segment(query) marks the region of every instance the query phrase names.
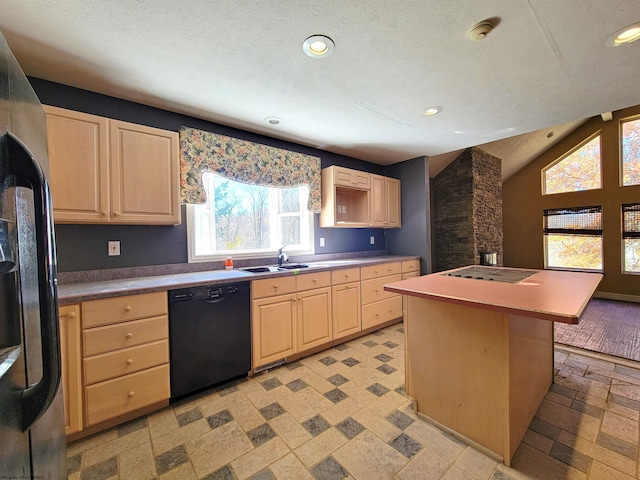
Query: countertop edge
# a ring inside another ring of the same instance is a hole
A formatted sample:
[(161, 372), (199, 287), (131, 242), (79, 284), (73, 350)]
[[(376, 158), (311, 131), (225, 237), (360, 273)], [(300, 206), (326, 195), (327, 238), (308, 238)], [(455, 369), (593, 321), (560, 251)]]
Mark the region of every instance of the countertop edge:
[(312, 272), (328, 271), (365, 266), (396, 261), (415, 260), (421, 258), (416, 255), (391, 255), (379, 257), (367, 257), (329, 261), (307, 262), (311, 268), (287, 271), (256, 273), (246, 272), (240, 269), (228, 270), (216, 270), (132, 278), (84, 283), (58, 285), (58, 305), (67, 305), (86, 301), (113, 297), (147, 293), (183, 288), (266, 279), (276, 277), (290, 276)]

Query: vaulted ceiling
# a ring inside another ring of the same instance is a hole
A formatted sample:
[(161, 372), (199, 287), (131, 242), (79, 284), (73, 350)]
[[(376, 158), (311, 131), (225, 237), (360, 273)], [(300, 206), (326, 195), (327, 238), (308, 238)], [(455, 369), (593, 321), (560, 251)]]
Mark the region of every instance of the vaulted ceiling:
[[(400, 0), (219, 0), (215, 1), (123, 0), (0, 0), (0, 27), (26, 74), (169, 110), (381, 164), (389, 164), (420, 156), (429, 156), (433, 176), (463, 148), (480, 145), (503, 160), (503, 178), (509, 176), (587, 118), (640, 103), (640, 41), (614, 48), (605, 47), (605, 39), (620, 29), (640, 20), (640, 3), (636, 0)], [(313, 34), (324, 34), (336, 42), (333, 54), (325, 58), (311, 58), (303, 53), (302, 42)], [(496, 28), (481, 41), (472, 41), (468, 34), (476, 23), (491, 18)], [(428, 106), (441, 106), (443, 112), (434, 116), (423, 115)], [(281, 119), (277, 126), (264, 121), (272, 116)]]

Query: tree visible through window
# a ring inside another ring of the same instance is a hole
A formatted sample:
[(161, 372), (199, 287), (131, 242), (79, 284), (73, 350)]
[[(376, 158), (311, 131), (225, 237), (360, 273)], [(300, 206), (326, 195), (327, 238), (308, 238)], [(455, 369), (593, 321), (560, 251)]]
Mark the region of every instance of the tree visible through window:
[(266, 256), (276, 251), (283, 245), (288, 245), (287, 253), (313, 253), (313, 215), (307, 211), (308, 187), (304, 186), (285, 189), (243, 184), (206, 171), (202, 177), (208, 201), (204, 204), (188, 205), (187, 210), (191, 261), (208, 260), (223, 257), (227, 255), (254, 257)]
[(633, 120), (622, 122), (622, 180), (623, 186), (636, 185), (640, 185), (640, 118)]
[(599, 205), (595, 207), (581, 207), (544, 210), (544, 228), (545, 268), (559, 268), (602, 271), (603, 266), (602, 257), (602, 209)]
[(568, 154), (544, 169), (542, 170), (544, 194), (552, 194), (602, 188), (601, 177), (600, 138), (599, 135), (594, 138), (589, 140)]

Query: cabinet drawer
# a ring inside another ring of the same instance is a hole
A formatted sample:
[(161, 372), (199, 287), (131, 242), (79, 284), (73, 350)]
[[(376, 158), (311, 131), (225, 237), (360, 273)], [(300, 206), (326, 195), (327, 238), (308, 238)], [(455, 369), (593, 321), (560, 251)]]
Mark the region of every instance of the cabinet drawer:
[(87, 328), (123, 322), (136, 319), (162, 315), (166, 315), (168, 311), (167, 296), (166, 292), (155, 292), (153, 293), (116, 297), (98, 300), (87, 301), (82, 303), (82, 314), (83, 328)]
[(113, 352), (89, 357), (84, 360), (84, 384), (88, 385), (109, 379), (129, 374), (169, 362), (169, 353), (168, 340), (162, 340), (160, 341), (120, 350)]
[(299, 291), (309, 290), (310, 289), (327, 287), (331, 285), (331, 272), (327, 271), (325, 272), (309, 273), (301, 274), (296, 276), (296, 290)]
[(360, 281), (360, 267), (355, 267), (357, 268), (352, 268), (335, 270), (331, 272), (331, 282), (333, 285), (337, 285), (356, 281)]
[(89, 329), (83, 331), (84, 356), (87, 357), (98, 354), (139, 345), (150, 342), (168, 338), (168, 317), (166, 315), (158, 317), (128, 322), (127, 323)]
[(420, 262), (419, 258), (414, 260), (402, 261), (402, 272), (405, 273), (409, 272), (418, 271), (420, 270)]
[(420, 272), (416, 271), (412, 271), (414, 272), (403, 273), (402, 276), (402, 280), (406, 280), (406, 279), (418, 277), (420, 276)]
[(388, 299), (362, 306), (362, 330), (373, 327), (391, 320), (402, 317), (402, 296), (396, 296), (396, 297)]
[(399, 294), (385, 291), (383, 287), (386, 284), (399, 281), (402, 279), (400, 274), (362, 281), (361, 298), (363, 305), (373, 302), (382, 300), (396, 296), (401, 297)]
[(370, 189), (370, 174), (365, 172), (334, 166), (334, 184), (357, 188)]
[(93, 425), (169, 398), (170, 394), (169, 381), (169, 365), (163, 365), (89, 386), (85, 388), (86, 410), (87, 425)]
[(256, 299), (269, 296), (284, 294), (295, 292), (296, 286), (296, 277), (292, 275), (284, 275), (279, 277), (261, 280), (252, 281), (251, 289), (252, 293), (252, 298)]
[(361, 267), (361, 279), (364, 280), (390, 275), (400, 274), (402, 270), (402, 262), (394, 262), (392, 263), (387, 263)]

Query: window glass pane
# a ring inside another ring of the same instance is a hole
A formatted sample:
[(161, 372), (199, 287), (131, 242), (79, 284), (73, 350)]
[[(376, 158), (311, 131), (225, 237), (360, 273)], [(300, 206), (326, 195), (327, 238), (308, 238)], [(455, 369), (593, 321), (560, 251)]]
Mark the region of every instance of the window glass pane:
[(635, 272), (640, 273), (640, 238), (630, 238), (624, 240), (624, 272)]
[(547, 169), (543, 170), (544, 186), (544, 194), (552, 194), (566, 192), (587, 190), (601, 188), (600, 159), (600, 136), (598, 136)]
[(555, 234), (549, 234), (545, 236), (546, 262), (546, 266), (553, 268), (564, 268), (602, 271), (602, 237), (596, 236), (563, 235)]
[(622, 160), (623, 184), (624, 186), (640, 184), (640, 119), (635, 120), (622, 123)]
[(279, 209), (279, 213), (287, 213), (296, 212), (300, 211), (300, 195), (299, 188), (290, 188), (288, 189), (281, 189), (280, 193), (281, 197)]
[(300, 216), (285, 216), (280, 218), (280, 234), (283, 244), (289, 245), (293, 245), (301, 243), (300, 236)]
[(284, 244), (288, 245), (288, 252), (313, 253), (312, 240), (313, 218), (307, 209), (308, 186), (285, 189), (243, 184), (209, 172), (202, 175), (207, 195), (207, 204), (189, 205), (189, 230), (191, 249), (190, 259), (195, 261), (199, 257), (234, 254), (245, 254), (249, 256), (268, 256), (267, 252), (275, 252)]

